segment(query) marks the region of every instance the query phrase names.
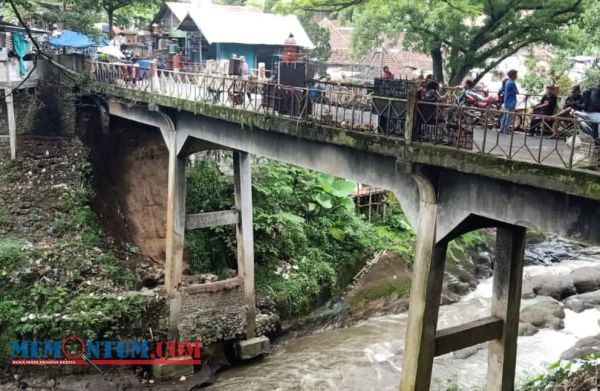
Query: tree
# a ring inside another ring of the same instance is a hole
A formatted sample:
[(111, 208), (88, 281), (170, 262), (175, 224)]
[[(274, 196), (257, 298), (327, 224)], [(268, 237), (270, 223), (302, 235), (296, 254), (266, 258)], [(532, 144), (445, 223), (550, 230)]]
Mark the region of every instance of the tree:
[(330, 38), (330, 34), (328, 30), (319, 26), (311, 14), (299, 14), (299, 19), (309, 37), (315, 46), (315, 48), (311, 50), (309, 54), (312, 59), (322, 63), (326, 62), (329, 58), (331, 54)]
[(114, 21), (119, 25), (124, 26), (132, 26), (140, 28), (147, 28), (158, 11), (161, 4), (161, 0), (147, 0), (142, 2), (136, 1), (132, 4), (122, 8), (115, 13)]
[(92, 9), (102, 11), (108, 16), (109, 37), (113, 38), (113, 28), (115, 17), (115, 13), (120, 10), (142, 10), (146, 7), (151, 7), (156, 4), (157, 0), (75, 0), (76, 6), (81, 9)]
[(600, 87), (600, 66), (595, 66), (597, 67), (590, 68), (586, 73), (584, 78), (580, 84), (583, 91), (594, 88)]
[[(319, 26), (319, 25), (314, 18), (314, 13), (309, 11), (295, 10), (289, 6), (289, 3), (278, 3), (272, 0), (265, 0), (263, 8), (263, 12), (270, 13), (295, 13), (307, 34), (315, 46), (315, 48), (308, 53), (311, 59), (320, 63), (323, 64), (328, 60), (331, 54), (330, 38), (330, 34), (328, 30)], [(319, 69), (320, 74), (325, 69)]]
[(531, 55), (527, 57), (525, 63), (527, 71), (521, 80), (521, 84), (526, 91), (531, 94), (543, 93), (545, 84), (552, 83), (558, 85), (561, 92), (565, 93), (572, 87), (573, 82), (568, 75), (568, 71), (573, 67), (573, 61), (569, 59), (568, 53), (561, 51), (555, 51), (547, 63), (540, 63), (536, 58)]
[(542, 43), (564, 47), (574, 40), (567, 27), (580, 19), (586, 5), (595, 0), (426, 0), (295, 0), (295, 6), (301, 9), (317, 11), (338, 11), (353, 7), (352, 18), (355, 24), (355, 41), (359, 53), (381, 42), (383, 34), (405, 33), (403, 43), (408, 48), (431, 54), (435, 77), (442, 81), (446, 79), (450, 85), (457, 85), (475, 68), (478, 72), (474, 81), (479, 81), (483, 75), (493, 69), (502, 61), (523, 48), (534, 43)]

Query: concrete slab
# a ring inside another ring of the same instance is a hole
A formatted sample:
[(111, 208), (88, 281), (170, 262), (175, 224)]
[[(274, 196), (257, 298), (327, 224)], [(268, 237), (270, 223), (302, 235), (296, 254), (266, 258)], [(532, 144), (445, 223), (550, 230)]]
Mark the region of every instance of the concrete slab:
[(236, 354), (240, 359), (245, 360), (253, 358), (268, 353), (270, 349), (270, 341), (268, 337), (264, 336), (261, 336), (253, 338), (247, 340), (237, 341), (234, 346), (235, 348)]
[[(154, 364), (156, 365), (152, 365), (152, 375), (156, 380), (161, 381), (173, 380), (181, 378), (183, 376), (190, 376), (194, 374), (194, 366), (190, 364), (180, 365)], [(193, 359), (190, 357), (179, 357), (175, 358), (168, 358), (167, 360), (180, 360), (187, 359), (185, 360)]]

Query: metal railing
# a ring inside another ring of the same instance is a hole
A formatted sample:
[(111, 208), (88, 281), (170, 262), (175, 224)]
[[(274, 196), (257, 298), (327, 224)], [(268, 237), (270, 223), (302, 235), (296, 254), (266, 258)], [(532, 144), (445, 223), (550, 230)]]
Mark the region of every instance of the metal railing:
[[(539, 94), (519, 93), (517, 96), (517, 112), (530, 113), (535, 105), (539, 104), (544, 94)], [(446, 98), (446, 102), (453, 105), (457, 100), (462, 90), (462, 87), (445, 87), (442, 89), (442, 93)], [(483, 97), (493, 96), (498, 97), (498, 91), (493, 91), (475, 88), (472, 90)], [(562, 106), (568, 96), (560, 95), (557, 98), (558, 106)]]
[(120, 86), (124, 88), (149, 92), (181, 99), (203, 102), (277, 116), (286, 117), (333, 127), (359, 131), (378, 133), (390, 136), (403, 137), (405, 121), (397, 119), (406, 109), (406, 99), (367, 96), (343, 89), (328, 89), (295, 87), (280, 85), (267, 80), (261, 80), (253, 76), (245, 78), (215, 74), (180, 72), (165, 70), (142, 69), (134, 65), (96, 62), (90, 62), (90, 78), (100, 82)]
[[(505, 158), (567, 168), (582, 167), (598, 167), (600, 153), (592, 138), (581, 132), (581, 126), (574, 118), (531, 114), (520, 112), (507, 112), (490, 108), (484, 109), (437, 102), (420, 102), (411, 107), (408, 100), (373, 95), (367, 90), (328, 85), (324, 88), (318, 85), (313, 88), (291, 87), (252, 77), (242, 78), (215, 74), (162, 70), (143, 69), (132, 65), (96, 62), (92, 62), (89, 67), (91, 78), (99, 82), (181, 99), (218, 105), (326, 126), (401, 138), (405, 137), (408, 118), (412, 118), (412, 141), (437, 144)], [(500, 120), (502, 116), (506, 118), (508, 134), (500, 133)]]
[[(473, 107), (420, 101), (417, 105), (413, 135), (415, 141), (425, 142), (453, 147), (496, 156), (511, 160), (529, 161), (541, 164), (568, 168), (583, 167), (600, 167), (600, 149), (591, 136), (584, 133), (578, 120), (566, 114), (562, 116), (551, 116), (518, 112), (509, 112), (490, 108), (484, 109)], [(598, 123), (589, 121), (590, 127), (598, 127)]]

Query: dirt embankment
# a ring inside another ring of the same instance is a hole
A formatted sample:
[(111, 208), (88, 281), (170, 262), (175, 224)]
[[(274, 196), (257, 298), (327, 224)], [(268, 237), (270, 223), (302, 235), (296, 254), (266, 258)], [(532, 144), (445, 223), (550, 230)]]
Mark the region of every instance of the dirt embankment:
[(158, 129), (145, 126), (125, 120), (112, 119), (110, 134), (105, 135), (100, 132), (86, 138), (86, 143), (91, 146), (96, 191), (95, 208), (103, 223), (104, 229), (120, 242), (135, 244), (143, 254), (152, 258), (156, 262), (163, 262), (165, 249), (168, 162), (168, 151)]

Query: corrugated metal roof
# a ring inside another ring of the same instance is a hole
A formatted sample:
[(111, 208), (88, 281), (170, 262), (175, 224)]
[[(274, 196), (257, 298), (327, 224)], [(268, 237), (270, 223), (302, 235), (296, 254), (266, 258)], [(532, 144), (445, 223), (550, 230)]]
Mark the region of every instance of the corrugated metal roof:
[[(26, 29), (22, 26), (0, 21), (0, 31), (3, 32), (19, 32), (26, 33)], [(50, 32), (45, 30), (44, 30), (30, 27), (29, 30), (34, 34), (46, 34)]]
[(195, 4), (188, 2), (164, 2), (165, 6), (174, 14), (177, 19), (181, 22), (191, 10), (200, 8), (223, 9), (235, 12), (242, 12), (257, 13), (261, 12), (259, 8), (254, 7), (240, 6), (228, 6), (216, 5), (212, 4), (208, 5)]
[(193, 7), (182, 21), (180, 26), (192, 23), (200, 30), (209, 43), (233, 43), (263, 45), (282, 45), (291, 33), (299, 46), (307, 48), (314, 48), (313, 44), (298, 19), (295, 15), (284, 15), (267, 13), (245, 12), (227, 9), (231, 7)]

